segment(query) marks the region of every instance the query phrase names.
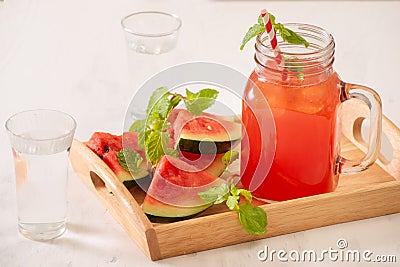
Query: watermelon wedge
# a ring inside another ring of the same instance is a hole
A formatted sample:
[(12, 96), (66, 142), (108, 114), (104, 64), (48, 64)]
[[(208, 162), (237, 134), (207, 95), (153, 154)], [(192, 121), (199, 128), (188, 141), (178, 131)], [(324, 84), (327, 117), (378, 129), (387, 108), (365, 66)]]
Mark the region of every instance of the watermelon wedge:
[(139, 172), (132, 173), (125, 170), (120, 164), (118, 160), (117, 153), (122, 150), (123, 140), (124, 142), (124, 147), (133, 150), (137, 152), (145, 159), (145, 153), (138, 148), (138, 133), (130, 132), (125, 133), (121, 136), (113, 135), (109, 133), (95, 132), (86, 144), (89, 148), (99, 156), (116, 175), (119, 179), (128, 189), (139, 183), (142, 188), (148, 188), (150, 181), (150, 175), (147, 169), (147, 164), (146, 160), (142, 161)]
[[(103, 154), (103, 160), (107, 165), (116, 175), (123, 184), (129, 188), (130, 188), (134, 185), (133, 182), (135, 180), (130, 173), (125, 170), (120, 164), (118, 160), (117, 155), (115, 151), (110, 151), (108, 152)], [(148, 176), (148, 173), (144, 174), (145, 173), (139, 175), (144, 177), (143, 178)]]
[(210, 207), (213, 203), (207, 203), (198, 196), (198, 193), (206, 190), (213, 186), (219, 185), (222, 181), (218, 177), (185, 162), (180, 159), (169, 156), (163, 156), (158, 164), (154, 175), (146, 196), (142, 205), (142, 209), (147, 214), (162, 217), (186, 217), (200, 212)]
[(179, 109), (171, 112), (169, 119), (173, 129), (169, 131), (173, 137), (174, 141), (175, 147), (181, 151), (200, 154), (219, 154), (227, 152), (236, 144), (241, 140), (241, 124), (237, 122), (233, 119), (229, 121), (222, 119), (215, 115), (210, 116), (206, 112), (205, 114), (198, 116), (191, 115), (187, 110)]
[(95, 132), (86, 144), (87, 148), (88, 147), (99, 156), (102, 157), (106, 153), (110, 151), (113, 151), (117, 152), (121, 150), (122, 148), (122, 138), (121, 136), (113, 135), (109, 133), (99, 132)]
[(198, 154), (181, 151), (180, 150), (178, 158), (189, 164), (193, 165), (199, 170), (203, 170), (215, 176), (221, 176), (228, 166), (227, 165), (223, 163), (222, 159), (224, 155), (224, 153), (220, 154)]

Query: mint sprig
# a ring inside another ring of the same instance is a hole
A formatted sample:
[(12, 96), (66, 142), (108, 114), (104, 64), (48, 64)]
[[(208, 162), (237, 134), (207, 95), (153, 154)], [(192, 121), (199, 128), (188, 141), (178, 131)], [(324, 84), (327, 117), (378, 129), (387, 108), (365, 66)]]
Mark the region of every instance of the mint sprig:
[(186, 92), (185, 105), (188, 111), (194, 115), (201, 115), (202, 112), (210, 107), (214, 104), (216, 99), (218, 95), (218, 91), (209, 88), (205, 88), (196, 93), (194, 93), (186, 89)]
[(239, 215), (239, 219), (244, 229), (251, 234), (258, 235), (262, 235), (266, 233), (267, 219), (267, 218), (266, 214), (264, 210), (257, 206), (252, 206), (252, 205), (248, 203), (244, 203), (239, 206), (239, 210), (238, 211)]
[[(223, 183), (217, 187), (212, 187), (205, 191), (198, 193), (199, 197), (201, 198), (209, 203), (218, 204), (224, 202), (230, 210), (236, 210), (238, 213), (238, 218), (244, 230), (251, 234), (258, 235), (262, 235), (266, 233), (267, 220), (267, 216), (264, 210), (260, 207), (251, 205), (252, 199), (251, 193), (247, 190), (243, 189), (239, 189), (234, 185), (229, 186), (225, 183)], [(239, 204), (240, 196), (242, 196), (246, 199), (247, 203)]]
[(162, 132), (157, 130), (158, 131), (152, 131), (145, 140), (146, 156), (148, 160), (149, 161), (155, 164), (158, 163), (158, 162), (162, 155), (164, 155), (167, 148), (170, 136), (170, 134), (166, 132)]
[(227, 200), (227, 195), (228, 197), (230, 191), (229, 186), (225, 183), (220, 184), (222, 185), (215, 187), (211, 187), (210, 189), (198, 193), (199, 197), (201, 198), (208, 203), (219, 204)]
[(214, 104), (219, 92), (213, 89), (207, 88), (203, 89), (196, 93), (194, 93), (186, 89), (186, 97), (176, 93), (171, 93), (167, 87), (160, 87), (153, 92), (149, 100), (146, 112), (146, 118), (142, 120), (135, 120), (128, 131), (138, 132), (138, 144), (141, 149), (145, 149), (146, 153), (146, 159), (154, 165), (156, 165), (163, 155), (169, 155), (176, 156), (178, 152), (174, 149), (168, 148), (168, 144), (171, 136), (166, 130), (171, 126), (167, 119), (171, 111), (183, 100), (188, 111), (195, 115), (199, 115), (205, 110)]
[[(293, 31), (287, 28), (282, 24), (280, 23), (276, 23), (276, 19), (275, 16), (270, 13), (269, 12), (269, 17), (271, 21), (272, 25), (277, 33), (279, 33), (283, 40), (289, 43), (294, 44), (302, 44), (306, 47), (308, 47), (309, 43), (302, 37)], [(240, 46), (240, 50), (243, 50), (244, 46), (252, 39), (258, 35), (264, 32), (265, 32), (265, 28), (263, 20), (261, 16), (258, 17), (258, 22), (251, 27), (249, 28), (242, 41), (242, 45)]]
[[(257, 25), (255, 24), (249, 28), (244, 37), (242, 41), (242, 45), (240, 46), (240, 50), (243, 50), (244, 46), (252, 39), (262, 33), (265, 32), (265, 28), (262, 17), (260, 16), (259, 16)], [(270, 17), (271, 19), (271, 16)]]
[(129, 172), (136, 172), (140, 171), (140, 165), (143, 159), (139, 153), (133, 150), (127, 149), (123, 149), (117, 153), (117, 158), (120, 164), (123, 168), (124, 169)]

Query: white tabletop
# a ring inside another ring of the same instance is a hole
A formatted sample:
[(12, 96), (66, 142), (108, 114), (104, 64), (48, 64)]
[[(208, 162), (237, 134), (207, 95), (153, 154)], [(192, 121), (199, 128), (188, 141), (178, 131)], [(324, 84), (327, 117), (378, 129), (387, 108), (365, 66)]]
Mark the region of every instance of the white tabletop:
[[(204, 60), (222, 63), (233, 67), (247, 74), (253, 68), (253, 49), (251, 44), (241, 53), (238, 48), (244, 33), (255, 20), (260, 9), (267, 8), (283, 22), (302, 22), (319, 25), (334, 34), (337, 46), (335, 68), (344, 80), (367, 85), (377, 90), (383, 100), (383, 111), (396, 125), (400, 126), (400, 92), (397, 82), (400, 58), (399, 47), (400, 3), (396, 1), (381, 2), (377, 1), (354, 2), (348, 1), (243, 1), (215, 0), (115, 1), (89, 0), (56, 1), (6, 0), (0, 3), (0, 79), (1, 103), (0, 122), (4, 123), (9, 116), (18, 111), (35, 108), (60, 109), (74, 116), (78, 123), (76, 139), (87, 140), (94, 131), (121, 132), (125, 111), (132, 97), (133, 90), (129, 85), (128, 68), (125, 41), (120, 25), (120, 19), (131, 12), (141, 10), (160, 10), (176, 13), (183, 21), (177, 52), (176, 63), (194, 60)], [(371, 250), (376, 255), (397, 255), (397, 263), (379, 264), (375, 266), (398, 266), (400, 259), (400, 214), (386, 216), (321, 228), (153, 262), (148, 259), (103, 206), (89, 191), (71, 169), (68, 192), (68, 230), (64, 236), (51, 242), (36, 242), (24, 238), (17, 232), (15, 186), (12, 156), (4, 129), (0, 134), (0, 171), (0, 266), (257, 266), (276, 265), (280, 262), (259, 262), (256, 252), (265, 247), (276, 250), (313, 249), (317, 251), (336, 247), (338, 238), (346, 238), (350, 249)], [(139, 66), (150, 62), (138, 62)], [(335, 264), (327, 260), (323, 264)]]

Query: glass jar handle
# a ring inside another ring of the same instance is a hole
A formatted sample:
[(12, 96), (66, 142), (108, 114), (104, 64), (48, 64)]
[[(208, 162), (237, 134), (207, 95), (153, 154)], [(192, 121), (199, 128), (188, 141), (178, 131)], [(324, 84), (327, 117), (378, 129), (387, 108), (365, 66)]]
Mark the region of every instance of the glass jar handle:
[(370, 111), (370, 126), (368, 148), (366, 155), (361, 160), (352, 160), (346, 159), (340, 156), (339, 159), (340, 169), (340, 173), (357, 173), (366, 169), (376, 161), (380, 150), (382, 130), (382, 106), (380, 96), (373, 90), (365, 86), (347, 83), (342, 83), (342, 90), (341, 101), (343, 102), (350, 99), (356, 99), (365, 103), (368, 107)]

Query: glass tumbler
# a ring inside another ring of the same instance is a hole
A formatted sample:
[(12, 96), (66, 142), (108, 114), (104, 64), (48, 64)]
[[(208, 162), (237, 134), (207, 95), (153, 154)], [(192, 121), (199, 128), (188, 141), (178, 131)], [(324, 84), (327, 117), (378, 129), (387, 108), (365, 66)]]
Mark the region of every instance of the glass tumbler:
[(55, 238), (63, 234), (66, 228), (66, 194), (68, 171), (68, 156), (76, 126), (75, 120), (68, 114), (53, 110), (32, 110), (20, 112), (7, 119), (5, 126), (9, 136), (15, 165), (18, 217), (18, 223), (19, 231), (26, 237), (35, 240), (47, 240)]
[(124, 31), (128, 50), (128, 63), (130, 86), (136, 92), (140, 85), (147, 79), (153, 75), (166, 68), (176, 64), (176, 53), (173, 52), (177, 44), (178, 36), (182, 23), (180, 18), (176, 15), (157, 11), (143, 11), (133, 13), (125, 17), (121, 20), (121, 24)]

